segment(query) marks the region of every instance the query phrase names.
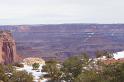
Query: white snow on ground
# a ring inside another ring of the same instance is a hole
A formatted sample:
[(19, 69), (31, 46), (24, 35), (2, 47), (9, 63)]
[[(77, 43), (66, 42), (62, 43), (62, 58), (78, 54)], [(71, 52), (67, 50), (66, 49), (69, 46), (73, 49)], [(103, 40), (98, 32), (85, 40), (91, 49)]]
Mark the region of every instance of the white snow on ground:
[(114, 52), (114, 57), (115, 59), (124, 58), (124, 51), (119, 52), (115, 53)]
[[(33, 69), (32, 66), (26, 65), (25, 64), (23, 68), (19, 68), (16, 70), (21, 71), (23, 71), (24, 70), (28, 72), (28, 73), (32, 73), (32, 74), (34, 77), (34, 81), (37, 82), (38, 82), (38, 81), (40, 77), (41, 76), (47, 73), (43, 72), (41, 72), (42, 66), (44, 65), (40, 65), (39, 70), (40, 72), (35, 71), (37, 70), (31, 70)], [(45, 79), (41, 80), (41, 82), (46, 82), (47, 80), (48, 79)]]

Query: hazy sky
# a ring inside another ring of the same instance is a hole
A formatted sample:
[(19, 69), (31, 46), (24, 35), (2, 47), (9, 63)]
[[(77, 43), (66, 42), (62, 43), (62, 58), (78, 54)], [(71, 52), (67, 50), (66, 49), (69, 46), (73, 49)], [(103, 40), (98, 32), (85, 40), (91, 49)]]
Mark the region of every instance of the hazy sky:
[(0, 0), (0, 23), (1, 25), (8, 24), (38, 24), (55, 23), (124, 23), (124, 0)]

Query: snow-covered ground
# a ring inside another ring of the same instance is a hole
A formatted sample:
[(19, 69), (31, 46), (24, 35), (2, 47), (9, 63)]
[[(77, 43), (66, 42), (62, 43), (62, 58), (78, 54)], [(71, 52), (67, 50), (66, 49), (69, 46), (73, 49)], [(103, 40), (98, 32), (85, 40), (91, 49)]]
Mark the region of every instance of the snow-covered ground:
[[(32, 66), (26, 65), (25, 64), (23, 68), (17, 68), (18, 71), (23, 71), (24, 70), (28, 72), (28, 73), (32, 73), (32, 74), (34, 77), (34, 81), (37, 82), (39, 82), (37, 81), (41, 78), (39, 77), (43, 75), (47, 73), (44, 72), (41, 72), (42, 66), (44, 65), (40, 65), (39, 69), (40, 71), (39, 72), (35, 70), (31, 70), (33, 69)], [(47, 80), (48, 79), (45, 79), (41, 80), (41, 82), (46, 82)]]
[(124, 51), (119, 52), (115, 53), (114, 52), (114, 57), (115, 59), (124, 58)]

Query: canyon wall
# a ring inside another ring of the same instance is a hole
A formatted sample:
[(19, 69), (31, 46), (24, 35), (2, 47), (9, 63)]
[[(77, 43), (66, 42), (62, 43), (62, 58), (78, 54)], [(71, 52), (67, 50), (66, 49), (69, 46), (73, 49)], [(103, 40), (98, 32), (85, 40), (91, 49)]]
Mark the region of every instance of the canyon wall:
[(0, 63), (4, 64), (8, 64), (16, 62), (20, 60), (21, 59), (16, 53), (16, 45), (14, 40), (12, 36), (10, 31), (0, 31)]
[(17, 49), (17, 53), (21, 54), (24, 57), (41, 57), (44, 59), (52, 59), (56, 58), (59, 60), (65, 59), (71, 56), (80, 54), (83, 52), (88, 52), (88, 54), (92, 57), (94, 57), (97, 50), (105, 50), (115, 52), (123, 51), (124, 49), (124, 24), (85, 24), (81, 23), (83, 24), (45, 24), (27, 25), (8, 25), (0, 26), (0, 30), (11, 30), (13, 36), (16, 42)]

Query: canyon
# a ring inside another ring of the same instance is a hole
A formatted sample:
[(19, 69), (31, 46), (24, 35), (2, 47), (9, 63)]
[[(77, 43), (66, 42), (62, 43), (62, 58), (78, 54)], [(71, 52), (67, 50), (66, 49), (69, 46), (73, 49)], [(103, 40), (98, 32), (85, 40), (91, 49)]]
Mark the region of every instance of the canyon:
[(15, 39), (18, 53), (25, 57), (30, 57), (30, 56), (34, 57), (34, 56), (38, 57), (42, 57), (44, 59), (48, 59), (55, 58), (59, 60), (63, 60), (69, 57), (74, 55), (78, 55), (82, 53), (83, 52), (88, 52), (91, 57), (95, 57), (94, 56), (95, 51), (100, 50), (106, 50), (115, 52), (122, 51), (124, 50), (124, 24), (85, 24), (81, 23), (83, 24), (45, 24), (27, 25), (8, 25), (0, 26), (0, 30), (10, 30), (12, 33), (14, 39)]

